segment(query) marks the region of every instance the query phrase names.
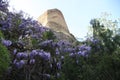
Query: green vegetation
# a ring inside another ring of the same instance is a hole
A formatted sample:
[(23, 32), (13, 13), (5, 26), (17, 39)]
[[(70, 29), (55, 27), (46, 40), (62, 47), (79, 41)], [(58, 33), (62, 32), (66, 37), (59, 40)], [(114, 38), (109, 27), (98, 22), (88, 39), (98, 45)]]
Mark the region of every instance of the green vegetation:
[(1, 44), (0, 45), (0, 79), (2, 77), (1, 73), (2, 74), (4, 75), (10, 65), (10, 57), (9, 52), (6, 47)]
[[(0, 11), (1, 11), (7, 14), (5, 16), (1, 14), (0, 19), (0, 80), (119, 80), (120, 78), (120, 35), (119, 31), (120, 29), (117, 24), (118, 23), (113, 23), (113, 21), (108, 21), (104, 19), (106, 21), (102, 21), (102, 19), (92, 19), (90, 23), (91, 25), (92, 31), (91, 31), (93, 35), (87, 37), (85, 41), (81, 42), (77, 42), (74, 44), (67, 41), (61, 40), (57, 40), (55, 37), (54, 32), (52, 32), (52, 30), (46, 28), (39, 24), (34, 20), (28, 17), (26, 18), (23, 17), (23, 14), (19, 13), (13, 13), (8, 11), (7, 7), (7, 3), (3, 2), (5, 1), (1, 1), (0, 5), (1, 5)], [(110, 25), (105, 25), (108, 23)]]

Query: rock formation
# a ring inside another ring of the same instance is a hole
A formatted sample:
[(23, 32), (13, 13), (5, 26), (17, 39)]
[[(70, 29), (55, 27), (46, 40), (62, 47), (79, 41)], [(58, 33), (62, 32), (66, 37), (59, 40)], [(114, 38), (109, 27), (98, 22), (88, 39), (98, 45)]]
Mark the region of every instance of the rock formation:
[(58, 39), (66, 40), (70, 41), (74, 41), (75, 39), (73, 35), (71, 34), (70, 33), (68, 29), (67, 25), (63, 16), (63, 15), (60, 10), (56, 9), (52, 9), (48, 10), (41, 15), (38, 19), (38, 23), (39, 21), (42, 25), (47, 27), (54, 31), (54, 33)]

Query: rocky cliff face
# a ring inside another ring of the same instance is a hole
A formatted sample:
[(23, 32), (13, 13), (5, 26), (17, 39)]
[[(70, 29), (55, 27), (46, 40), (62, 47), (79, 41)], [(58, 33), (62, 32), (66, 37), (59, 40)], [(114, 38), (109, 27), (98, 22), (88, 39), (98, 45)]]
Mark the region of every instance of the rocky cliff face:
[(70, 33), (68, 29), (67, 25), (63, 16), (63, 15), (60, 10), (56, 9), (52, 9), (48, 10), (41, 15), (38, 19), (38, 23), (39, 21), (42, 25), (47, 27), (54, 31), (54, 33), (58, 39), (61, 39), (70, 41), (74, 41), (75, 39), (73, 35), (71, 34)]

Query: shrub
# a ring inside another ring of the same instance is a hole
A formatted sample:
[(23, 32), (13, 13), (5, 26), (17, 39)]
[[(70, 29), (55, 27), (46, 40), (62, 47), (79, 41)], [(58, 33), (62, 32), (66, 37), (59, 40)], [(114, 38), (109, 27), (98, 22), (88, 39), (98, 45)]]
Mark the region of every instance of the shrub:
[(0, 43), (0, 78), (4, 75), (1, 75), (2, 74), (8, 69), (10, 62), (10, 58), (9, 53), (6, 47), (1, 44)]

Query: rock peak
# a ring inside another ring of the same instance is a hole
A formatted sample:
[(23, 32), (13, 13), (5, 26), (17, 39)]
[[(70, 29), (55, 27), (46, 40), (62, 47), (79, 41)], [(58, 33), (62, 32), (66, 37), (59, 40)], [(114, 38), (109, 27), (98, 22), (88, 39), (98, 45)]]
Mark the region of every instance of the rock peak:
[(60, 10), (56, 9), (50, 9), (45, 12), (38, 18), (38, 22), (39, 22), (43, 25), (57, 32), (62, 32), (66, 34), (69, 34), (69, 31), (67, 25), (63, 16), (63, 15)]
[[(62, 33), (62, 37), (63, 35), (63, 34), (67, 36), (65, 37), (73, 38), (73, 36), (71, 36), (70, 31), (69, 33), (68, 27), (65, 20), (63, 15), (61, 11), (57, 9), (50, 9), (46, 11), (40, 16), (39, 15), (38, 22), (39, 22), (44, 26), (51, 29), (52, 30), (58, 33), (56, 35), (59, 33)], [(59, 35), (60, 37), (60, 34)]]

